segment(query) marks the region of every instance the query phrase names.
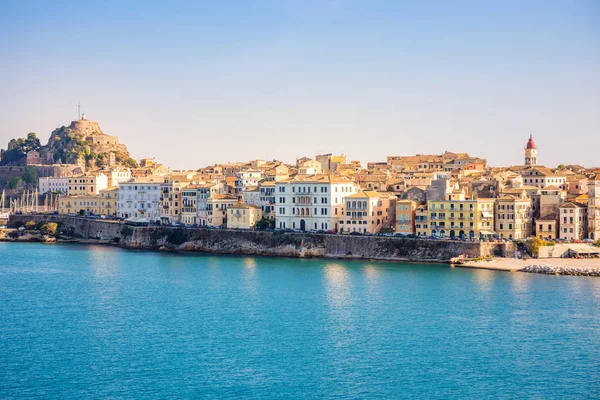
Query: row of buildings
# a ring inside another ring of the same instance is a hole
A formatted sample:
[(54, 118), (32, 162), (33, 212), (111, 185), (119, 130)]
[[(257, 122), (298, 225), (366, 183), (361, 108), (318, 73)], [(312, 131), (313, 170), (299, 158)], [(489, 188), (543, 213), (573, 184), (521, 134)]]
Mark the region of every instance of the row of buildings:
[(531, 136), (525, 147), (524, 164), (503, 168), (490, 168), (485, 160), (462, 153), (445, 152), (439, 155), (391, 156), (384, 162), (368, 163), (366, 169), (357, 161), (348, 161), (344, 155), (327, 154), (300, 158), (292, 165), (276, 161), (259, 160), (210, 166), (194, 171), (173, 171), (150, 160), (144, 160), (138, 169), (109, 168), (80, 176), (40, 178), (40, 192), (61, 193), (58, 212), (66, 214), (95, 214), (123, 218), (142, 218), (152, 221), (214, 227), (253, 228), (261, 220), (279, 229), (371, 234), (389, 232), (410, 235), (473, 239), (492, 237), (523, 239), (532, 235), (553, 239), (581, 240), (587, 238), (600, 239), (600, 170), (573, 165), (552, 169), (537, 164), (537, 148)]

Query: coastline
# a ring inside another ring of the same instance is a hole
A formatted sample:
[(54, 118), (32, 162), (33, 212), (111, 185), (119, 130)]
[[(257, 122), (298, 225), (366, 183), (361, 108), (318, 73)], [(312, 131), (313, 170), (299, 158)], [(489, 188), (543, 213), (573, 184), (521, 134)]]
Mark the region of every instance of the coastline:
[(483, 269), (508, 272), (541, 273), (546, 274), (569, 275), (579, 275), (600, 276), (600, 259), (549, 258), (523, 260), (512, 258), (493, 258), (488, 261), (470, 261), (460, 264), (456, 264), (456, 267), (465, 268)]
[(86, 245), (99, 246), (112, 246), (127, 250), (140, 250), (161, 253), (169, 253), (187, 255), (201, 254), (206, 255), (222, 255), (279, 258), (297, 258), (331, 260), (369, 261), (405, 263), (440, 264), (458, 268), (488, 270), (503, 272), (535, 273), (557, 275), (571, 275), (600, 276), (600, 259), (566, 259), (562, 258), (546, 259), (532, 259), (524, 260), (520, 259), (495, 257), (489, 260), (477, 261), (468, 261), (458, 264), (443, 260), (424, 260), (372, 257), (364, 257), (337, 255), (318, 255), (312, 254), (304, 257), (282, 254), (268, 254), (237, 252), (200, 251), (162, 246), (158, 248), (152, 246), (142, 247), (138, 246), (134, 247), (125, 246), (108, 240), (64, 237), (53, 240), (45, 240), (40, 237), (23, 240), (7, 238), (0, 238), (1, 242)]

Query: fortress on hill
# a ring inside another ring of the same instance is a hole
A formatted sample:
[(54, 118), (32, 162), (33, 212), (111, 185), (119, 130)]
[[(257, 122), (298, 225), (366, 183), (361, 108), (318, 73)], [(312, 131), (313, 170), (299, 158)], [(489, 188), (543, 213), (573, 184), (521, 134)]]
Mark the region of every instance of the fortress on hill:
[(85, 113), (80, 120), (72, 121), (69, 127), (72, 130), (80, 133), (85, 136), (85, 141), (90, 142), (94, 145), (118, 145), (120, 144), (117, 136), (111, 136), (103, 133), (99, 126), (98, 122), (89, 120), (85, 117)]
[(120, 164), (130, 159), (130, 155), (125, 145), (120, 143), (118, 137), (105, 134), (101, 129), (98, 122), (89, 120), (84, 113), (79, 119), (71, 122), (69, 126), (63, 126), (54, 130), (51, 134), (47, 144), (40, 149), (40, 158), (47, 164), (59, 163), (68, 164), (80, 164), (85, 163), (89, 167), (96, 167), (109, 166), (113, 164)]

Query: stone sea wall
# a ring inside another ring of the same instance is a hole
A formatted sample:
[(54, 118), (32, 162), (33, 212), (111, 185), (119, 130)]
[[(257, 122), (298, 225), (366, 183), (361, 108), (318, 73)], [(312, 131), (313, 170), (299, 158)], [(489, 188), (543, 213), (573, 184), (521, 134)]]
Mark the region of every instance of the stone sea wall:
[(593, 276), (600, 277), (600, 267), (579, 267), (561, 266), (557, 266), (542, 264), (534, 264), (524, 267), (519, 271), (530, 273), (550, 274), (555, 275), (563, 275), (586, 276)]
[(503, 253), (502, 244), (453, 241), (439, 241), (385, 237), (337, 235), (209, 229), (159, 226), (135, 227), (116, 222), (54, 215), (15, 215), (10, 218), (9, 225), (14, 227), (33, 219), (36, 223), (51, 221), (59, 223), (61, 232), (66, 235), (78, 238), (114, 241), (124, 248), (206, 252), (213, 253), (297, 257), (372, 259), (396, 261), (416, 261), (449, 262), (451, 258), (464, 254), (474, 257)]

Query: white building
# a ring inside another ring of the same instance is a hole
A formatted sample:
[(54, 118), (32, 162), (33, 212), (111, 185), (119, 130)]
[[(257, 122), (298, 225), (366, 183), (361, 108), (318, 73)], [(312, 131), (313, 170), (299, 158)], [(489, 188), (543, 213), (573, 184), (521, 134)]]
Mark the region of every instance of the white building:
[(40, 194), (44, 194), (50, 192), (59, 192), (67, 195), (68, 189), (68, 178), (60, 177), (40, 177), (38, 186)]
[(588, 226), (587, 215), (587, 205), (576, 203), (578, 202), (567, 202), (559, 206), (559, 238), (567, 240), (582, 240), (587, 238), (587, 230)]
[(276, 228), (283, 229), (314, 230), (326, 230), (339, 231), (339, 221), (344, 215), (344, 197), (358, 192), (359, 186), (347, 178), (328, 174), (308, 176), (298, 175), (294, 178), (276, 183), (275, 198)]
[(259, 181), (263, 178), (263, 174), (261, 170), (247, 170), (236, 173), (235, 188), (235, 193), (241, 201), (242, 193), (246, 188), (258, 186)]
[(118, 186), (120, 183), (127, 182), (131, 179), (131, 170), (128, 168), (123, 168), (119, 166), (112, 168), (108, 174), (109, 186)]
[(565, 190), (566, 188), (566, 176), (552, 172), (549, 168), (542, 166), (531, 166), (521, 171), (524, 185), (534, 186), (540, 188), (545, 188), (549, 186), (553, 186)]
[(122, 218), (141, 217), (151, 220), (160, 220), (160, 214), (159, 206), (160, 200), (160, 182), (153, 180), (140, 180), (136, 181), (124, 182), (119, 185), (119, 198), (117, 212), (117, 216)]

